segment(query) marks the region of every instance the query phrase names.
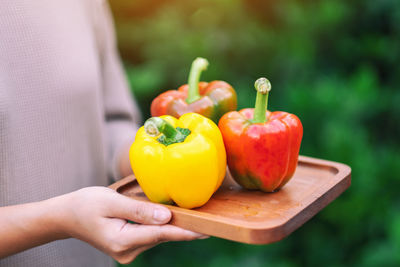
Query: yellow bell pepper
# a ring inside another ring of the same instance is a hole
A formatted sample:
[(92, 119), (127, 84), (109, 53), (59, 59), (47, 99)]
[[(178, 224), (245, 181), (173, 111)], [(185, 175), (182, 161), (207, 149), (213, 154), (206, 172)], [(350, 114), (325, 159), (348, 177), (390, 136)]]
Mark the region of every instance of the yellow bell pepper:
[(226, 154), (222, 136), (217, 126), (211, 120), (196, 113), (186, 113), (178, 119), (171, 116), (152, 117), (146, 121), (144, 126), (139, 129), (136, 135), (135, 140), (130, 149), (130, 160), (133, 171), (139, 184), (146, 195), (153, 202), (168, 204), (175, 202), (179, 207), (190, 208), (200, 207), (205, 204), (222, 183), (226, 170)]

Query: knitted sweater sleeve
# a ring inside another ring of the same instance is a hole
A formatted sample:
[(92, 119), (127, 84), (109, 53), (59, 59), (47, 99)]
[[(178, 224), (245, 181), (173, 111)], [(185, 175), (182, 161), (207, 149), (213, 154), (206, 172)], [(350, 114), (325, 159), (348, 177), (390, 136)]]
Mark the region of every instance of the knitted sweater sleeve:
[(135, 101), (129, 89), (116, 45), (114, 26), (111, 13), (107, 1), (103, 1), (102, 5), (100, 5), (99, 15), (95, 21), (95, 31), (97, 34), (97, 43), (99, 47), (103, 81), (104, 103), (104, 116), (106, 128), (108, 156), (108, 172), (110, 177), (115, 180), (122, 178), (119, 172), (119, 160), (123, 149), (133, 141), (140, 122), (140, 114)]

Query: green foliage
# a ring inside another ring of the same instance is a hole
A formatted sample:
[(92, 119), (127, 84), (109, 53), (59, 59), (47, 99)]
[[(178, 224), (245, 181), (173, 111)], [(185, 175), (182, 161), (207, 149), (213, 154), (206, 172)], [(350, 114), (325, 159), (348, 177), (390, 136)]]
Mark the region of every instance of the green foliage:
[(352, 167), (352, 187), (314, 218), (283, 241), (265, 246), (251, 246), (214, 238), (187, 243), (170, 243), (161, 245), (140, 256), (133, 264), (137, 266), (307, 266), (378, 265), (391, 266), (400, 265), (400, 195), (397, 191), (400, 186), (400, 89), (400, 69), (397, 65), (400, 61), (400, 6), (397, 0), (368, 1), (349, 1), (341, 0), (321, 1), (294, 0), (288, 1), (256, 0), (138, 0), (134, 1), (112, 0), (111, 4), (115, 15), (121, 54), (125, 62), (127, 75), (143, 112), (144, 118), (148, 117), (151, 100), (162, 91), (175, 88), (186, 82), (191, 61), (200, 55), (210, 61), (209, 69), (203, 74), (203, 80), (226, 80), (238, 91), (239, 108), (254, 106), (255, 99), (254, 80), (265, 75), (272, 83), (269, 105), (271, 110), (283, 110), (297, 114), (303, 122), (304, 133), (301, 154), (347, 163)]

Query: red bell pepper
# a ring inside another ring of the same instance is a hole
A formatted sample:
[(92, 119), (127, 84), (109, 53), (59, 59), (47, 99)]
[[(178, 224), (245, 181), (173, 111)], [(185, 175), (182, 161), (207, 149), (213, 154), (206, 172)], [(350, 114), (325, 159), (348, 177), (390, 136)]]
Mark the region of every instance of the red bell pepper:
[(256, 102), (254, 110), (249, 108), (227, 113), (219, 120), (219, 127), (223, 136), (226, 149), (229, 169), (233, 177), (239, 184), (248, 189), (259, 189), (266, 192), (273, 192), (283, 187), (292, 177), (296, 169), (301, 141), (303, 133), (303, 128), (299, 118), (295, 115), (280, 111), (274, 112), (267, 111), (268, 94), (271, 88), (270, 82), (265, 78), (261, 78), (256, 81), (255, 85), (257, 92)]
[(151, 105), (151, 115), (154, 117), (165, 115), (170, 115), (177, 118), (186, 113), (193, 112), (198, 113), (211, 119), (217, 124), (222, 115), (237, 108), (237, 98), (235, 90), (227, 83), (223, 81), (213, 81), (209, 83), (205, 82), (199, 82), (201, 73), (208, 67), (208, 61), (203, 58), (197, 58), (193, 61), (190, 72), (188, 84), (182, 86), (177, 90), (170, 90), (163, 93), (154, 99)]

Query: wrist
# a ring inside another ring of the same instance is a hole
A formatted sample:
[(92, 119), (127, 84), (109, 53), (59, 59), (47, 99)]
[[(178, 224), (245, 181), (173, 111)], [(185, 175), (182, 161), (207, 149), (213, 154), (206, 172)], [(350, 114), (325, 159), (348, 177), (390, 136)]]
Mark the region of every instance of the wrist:
[(43, 220), (42, 222), (48, 230), (50, 235), (56, 240), (60, 239), (64, 239), (72, 237), (70, 229), (71, 229), (70, 225), (72, 225), (73, 215), (72, 211), (69, 207), (69, 199), (71, 198), (70, 194), (67, 194), (49, 199), (42, 202), (44, 209)]

